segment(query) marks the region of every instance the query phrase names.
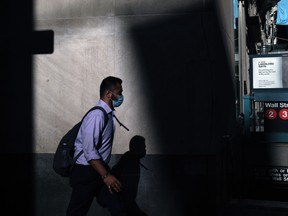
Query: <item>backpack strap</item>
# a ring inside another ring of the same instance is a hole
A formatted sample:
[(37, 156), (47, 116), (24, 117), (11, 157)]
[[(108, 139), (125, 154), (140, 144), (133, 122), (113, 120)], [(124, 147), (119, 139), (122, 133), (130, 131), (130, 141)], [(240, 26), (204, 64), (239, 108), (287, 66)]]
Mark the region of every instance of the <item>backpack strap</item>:
[(81, 121), (81, 123), (88, 114), (89, 113), (94, 110), (97, 109), (101, 110), (104, 114), (104, 128), (105, 128), (108, 122), (108, 115), (106, 111), (103, 107), (99, 106), (95, 106), (91, 108), (84, 116)]
[[(108, 119), (108, 115), (106, 111), (103, 107), (99, 106), (95, 106), (91, 108), (84, 116), (81, 121), (81, 123), (82, 123), (84, 119), (88, 114), (89, 113), (94, 110), (97, 109), (101, 110), (103, 112), (104, 116), (104, 126), (102, 130), (101, 131), (101, 142), (102, 140), (102, 133), (105, 128), (106, 128), (108, 121), (109, 117)], [(74, 158), (73, 160), (74, 164), (81, 155), (82, 155), (83, 151), (82, 149)], [(80, 127), (79, 128), (80, 130)]]
[[(90, 111), (91, 111), (95, 109), (98, 109), (102, 111), (104, 114), (104, 125), (103, 129), (105, 129), (107, 125), (108, 121), (109, 120), (108, 115), (106, 111), (103, 107), (99, 106), (96, 106), (90, 109)], [(84, 118), (86, 116), (85, 114)]]

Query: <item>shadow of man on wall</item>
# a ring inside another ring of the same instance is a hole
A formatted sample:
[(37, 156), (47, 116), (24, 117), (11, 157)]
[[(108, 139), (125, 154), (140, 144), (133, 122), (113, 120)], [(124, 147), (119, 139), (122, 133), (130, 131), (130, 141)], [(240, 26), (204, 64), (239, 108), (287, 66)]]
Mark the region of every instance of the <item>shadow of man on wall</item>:
[(146, 170), (148, 170), (140, 161), (146, 154), (146, 149), (145, 138), (136, 134), (130, 141), (129, 146), (129, 150), (122, 155), (117, 164), (113, 166), (111, 171), (114, 175), (118, 177), (122, 184), (123, 190), (120, 195), (121, 200), (123, 201), (124, 205), (128, 212), (128, 216), (147, 216), (147, 214), (142, 211), (139, 207), (136, 201), (138, 186), (140, 178), (140, 169), (143, 168)]

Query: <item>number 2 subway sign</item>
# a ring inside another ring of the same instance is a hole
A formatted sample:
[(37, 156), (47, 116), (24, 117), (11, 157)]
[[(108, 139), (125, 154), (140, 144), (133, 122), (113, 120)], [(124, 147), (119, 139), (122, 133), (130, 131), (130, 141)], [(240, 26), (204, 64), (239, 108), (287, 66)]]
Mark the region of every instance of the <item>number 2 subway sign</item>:
[(268, 132), (288, 132), (288, 102), (264, 102), (264, 130)]

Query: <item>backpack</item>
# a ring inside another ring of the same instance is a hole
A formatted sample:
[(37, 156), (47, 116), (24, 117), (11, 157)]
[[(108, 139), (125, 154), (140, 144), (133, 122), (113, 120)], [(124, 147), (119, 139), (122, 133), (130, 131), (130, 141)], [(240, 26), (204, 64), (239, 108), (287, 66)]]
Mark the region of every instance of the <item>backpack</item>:
[(57, 147), (53, 160), (53, 169), (55, 172), (63, 177), (69, 177), (74, 164), (83, 152), (83, 150), (73, 158), (74, 156), (75, 149), (74, 148), (75, 141), (82, 122), (83, 120), (90, 111), (97, 109), (101, 110), (104, 114), (105, 118), (104, 128), (105, 128), (108, 122), (108, 115), (104, 108), (99, 106), (94, 106), (96, 107), (91, 108), (84, 116), (80, 122), (79, 122), (70, 129), (61, 139)]

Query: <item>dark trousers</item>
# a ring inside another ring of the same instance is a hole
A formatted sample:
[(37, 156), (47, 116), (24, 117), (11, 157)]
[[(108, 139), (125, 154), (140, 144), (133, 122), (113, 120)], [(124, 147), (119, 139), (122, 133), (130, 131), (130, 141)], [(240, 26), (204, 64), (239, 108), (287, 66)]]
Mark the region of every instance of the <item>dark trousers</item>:
[(72, 188), (72, 192), (69, 204), (67, 209), (66, 216), (86, 216), (95, 197), (99, 200), (99, 203), (103, 206), (107, 207), (111, 215), (112, 216), (125, 216), (124, 208), (116, 192), (111, 195), (107, 187), (104, 183), (101, 177), (91, 166), (75, 165), (71, 174), (70, 183)]

